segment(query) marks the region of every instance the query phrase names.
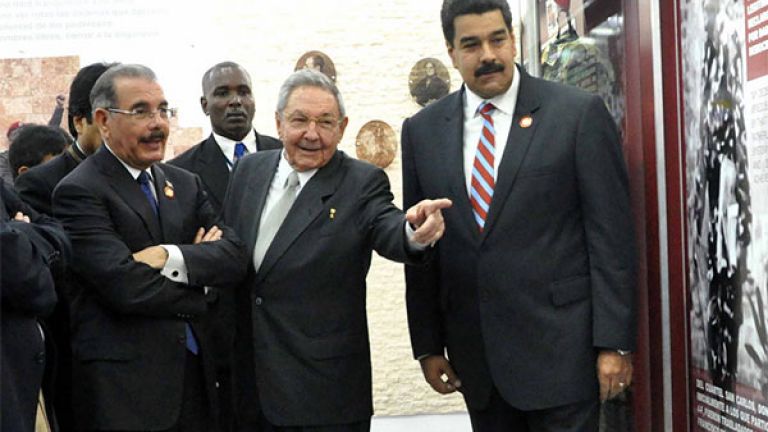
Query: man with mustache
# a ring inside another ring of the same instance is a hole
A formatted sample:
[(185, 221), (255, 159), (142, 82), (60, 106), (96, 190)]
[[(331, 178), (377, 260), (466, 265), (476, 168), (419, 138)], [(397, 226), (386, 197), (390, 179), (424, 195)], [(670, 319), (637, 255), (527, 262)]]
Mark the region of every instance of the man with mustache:
[(230, 229), (222, 225), (206, 196), (199, 178), (183, 169), (162, 164), (170, 122), (175, 113), (166, 100), (152, 70), (140, 65), (116, 65), (105, 72), (96, 82), (91, 92), (94, 122), (98, 127), (105, 144), (60, 182), (53, 194), (53, 214), (61, 220), (73, 243), (71, 310), (73, 362), (73, 407), (78, 430), (215, 431), (216, 394), (205, 321), (207, 306), (203, 286), (236, 284), (244, 275), (247, 262), (240, 243)]
[(455, 205), (445, 211), (446, 232), (429, 266), (406, 268), (407, 306), (413, 351), (429, 384), (439, 393), (463, 392), (474, 431), (598, 431), (599, 401), (618, 395), (632, 383), (631, 351), (635, 350), (635, 249), (627, 176), (617, 129), (602, 100), (577, 89), (533, 78), (514, 63), (516, 49), (507, 0), (444, 0), (440, 17), (448, 53), (465, 82), (460, 90), (427, 107), (402, 124), (404, 203), (406, 207), (428, 196), (447, 196)]
[[(202, 110), (210, 119), (212, 130), (211, 135), (168, 163), (185, 169), (199, 175), (213, 207), (218, 213), (221, 208), (234, 164), (244, 155), (261, 151), (281, 148), (282, 144), (275, 138), (260, 134), (253, 128), (252, 122), (255, 111), (255, 105), (250, 76), (242, 66), (233, 62), (222, 62), (213, 66), (203, 75), (202, 82), (203, 95), (200, 99)], [(224, 430), (229, 430), (233, 416), (231, 406), (231, 358), (234, 324), (233, 299), (229, 292), (212, 287), (206, 296), (211, 309), (209, 316), (211, 321), (212, 340), (215, 346), (212, 351), (217, 367), (217, 385), (221, 407), (220, 420)]]
[(236, 377), (238, 400), (237, 431), (286, 432), (369, 432), (372, 412), (371, 365), (366, 312), (366, 277), (374, 250), (383, 257), (400, 262), (421, 263), (429, 252), (424, 252), (441, 237), (444, 228), (441, 210), (451, 206), (448, 199), (422, 200), (405, 214), (394, 205), (388, 179), (383, 170), (348, 156), (337, 148), (349, 122), (341, 95), (333, 81), (321, 72), (305, 68), (290, 75), (280, 88), (275, 118), (284, 149), (260, 153), (244, 158), (233, 171), (233, 183), (244, 187), (229, 188), (223, 215), (247, 245), (251, 261), (246, 281), (237, 288)]

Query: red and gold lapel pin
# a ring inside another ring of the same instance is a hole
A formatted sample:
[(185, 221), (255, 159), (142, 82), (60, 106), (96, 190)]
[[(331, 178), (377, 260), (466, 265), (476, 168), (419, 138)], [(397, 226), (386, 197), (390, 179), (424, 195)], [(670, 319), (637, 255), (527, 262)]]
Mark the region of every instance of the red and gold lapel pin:
[(533, 117), (530, 115), (524, 115), (519, 121), (519, 126), (522, 128), (529, 128), (533, 123)]
[(172, 200), (175, 198), (175, 192), (172, 183), (166, 180), (165, 183), (165, 187), (164, 185), (163, 192), (164, 194), (167, 199)]

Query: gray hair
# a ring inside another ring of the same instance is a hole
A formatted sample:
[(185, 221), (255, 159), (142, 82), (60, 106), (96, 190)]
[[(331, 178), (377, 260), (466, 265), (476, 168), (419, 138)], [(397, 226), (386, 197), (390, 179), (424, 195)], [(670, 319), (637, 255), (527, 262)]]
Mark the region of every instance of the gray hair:
[(92, 109), (117, 107), (118, 103), (115, 86), (115, 81), (120, 78), (142, 78), (151, 81), (156, 81), (156, 75), (151, 69), (145, 66), (136, 64), (121, 64), (112, 67), (102, 74), (95, 83), (90, 93), (90, 100)]
[(282, 118), (289, 98), (293, 91), (300, 87), (308, 86), (321, 88), (332, 94), (336, 100), (341, 118), (346, 118), (346, 113), (342, 97), (339, 90), (332, 80), (322, 73), (311, 69), (302, 69), (295, 72), (288, 77), (282, 85), (279, 92), (277, 107), (277, 112)]

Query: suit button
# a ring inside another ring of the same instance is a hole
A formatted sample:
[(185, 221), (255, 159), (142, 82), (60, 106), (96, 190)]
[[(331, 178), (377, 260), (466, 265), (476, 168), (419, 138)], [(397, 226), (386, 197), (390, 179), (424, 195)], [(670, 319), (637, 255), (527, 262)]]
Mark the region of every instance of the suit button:
[(41, 351), (42, 352), (38, 352), (35, 356), (35, 359), (36, 363), (40, 364), (44, 364), (45, 362), (45, 352)]
[(255, 305), (258, 306), (259, 306), (263, 304), (263, 300), (262, 297), (256, 297), (254, 300)]

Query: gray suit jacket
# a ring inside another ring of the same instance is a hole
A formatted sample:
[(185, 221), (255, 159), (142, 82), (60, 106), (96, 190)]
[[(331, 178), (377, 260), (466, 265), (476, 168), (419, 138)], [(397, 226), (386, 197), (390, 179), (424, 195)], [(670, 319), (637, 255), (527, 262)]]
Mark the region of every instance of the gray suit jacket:
[[(239, 430), (250, 430), (259, 408), (274, 425), (323, 425), (349, 423), (367, 419), (372, 415), (370, 354), (366, 314), (366, 279), (373, 249), (390, 260), (414, 262), (424, 254), (411, 255), (407, 250), (403, 212), (393, 205), (388, 179), (382, 170), (337, 152), (325, 167), (321, 168), (303, 188), (267, 252), (257, 274), (251, 264), (249, 276), (237, 292), (238, 324), (235, 344), (239, 390)], [(225, 219), (243, 239), (251, 257), (258, 233), (259, 219), (281, 152), (269, 151), (247, 156), (235, 167), (224, 210)]]
[[(454, 206), (445, 211), (446, 231), (429, 266), (406, 269), (409, 322), (414, 355), (442, 354), (445, 349), (463, 384), (465, 398), (471, 407), (484, 408), (494, 384), (509, 403), (522, 410), (541, 409), (570, 403), (597, 396), (596, 357), (599, 348), (634, 350), (635, 346), (635, 253), (632, 215), (630, 211), (628, 181), (617, 129), (601, 99), (576, 89), (537, 79), (522, 72), (516, 109), (484, 231), (481, 235), (472, 217), (463, 168), (463, 91), (456, 92), (429, 106), (402, 124), (404, 203), (407, 207), (426, 197), (451, 197)], [(524, 115), (533, 119), (528, 128), (520, 123)]]

